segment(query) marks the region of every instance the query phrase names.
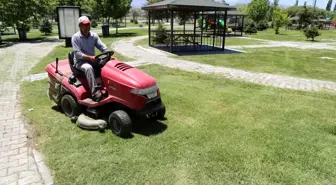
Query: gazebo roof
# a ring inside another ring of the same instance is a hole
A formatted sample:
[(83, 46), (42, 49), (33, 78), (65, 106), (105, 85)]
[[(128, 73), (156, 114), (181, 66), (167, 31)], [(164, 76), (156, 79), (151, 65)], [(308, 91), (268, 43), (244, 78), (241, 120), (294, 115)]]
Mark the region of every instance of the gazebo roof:
[(232, 7), (225, 3), (226, 4), (215, 2), (212, 0), (164, 0), (164, 1), (148, 5), (147, 5), (141, 8), (144, 10), (177, 10), (198, 11), (219, 11), (232, 10), (236, 10), (236, 8)]

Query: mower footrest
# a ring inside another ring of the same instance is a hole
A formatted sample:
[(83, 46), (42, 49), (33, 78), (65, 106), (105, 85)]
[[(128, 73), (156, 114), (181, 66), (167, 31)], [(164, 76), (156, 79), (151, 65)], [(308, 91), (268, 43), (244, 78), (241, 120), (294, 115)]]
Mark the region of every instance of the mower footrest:
[(98, 103), (94, 101), (90, 98), (87, 98), (83, 100), (83, 102), (92, 104), (93, 103)]

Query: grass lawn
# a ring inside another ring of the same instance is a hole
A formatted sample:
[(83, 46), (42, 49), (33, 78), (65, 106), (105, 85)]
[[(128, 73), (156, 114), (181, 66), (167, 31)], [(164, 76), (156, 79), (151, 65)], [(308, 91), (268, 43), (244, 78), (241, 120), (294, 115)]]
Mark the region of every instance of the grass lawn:
[[(248, 39), (239, 38), (229, 37), (231, 38), (226, 38), (226, 46), (237, 45), (254, 45), (263, 44), (266, 43), (261, 41)], [(134, 44), (137, 45), (144, 46), (148, 46), (148, 38), (144, 38), (146, 39), (141, 39), (135, 42)]]
[[(38, 147), (46, 157), (46, 162), (53, 172), (55, 183), (60, 185), (69, 184), (210, 184), (297, 184), (311, 185), (329, 183), (333, 185), (336, 181), (335, 160), (336, 146), (336, 123), (335, 105), (336, 97), (332, 95), (285, 90), (228, 80), (223, 78), (179, 71), (157, 66), (149, 65), (141, 68), (157, 79), (161, 90), (163, 99), (167, 107), (167, 120), (162, 123), (143, 123), (134, 128), (134, 137), (130, 139), (122, 139), (111, 134), (110, 130), (104, 133), (94, 132), (82, 130), (71, 123), (69, 119), (60, 113), (52, 109), (53, 103), (46, 97), (47, 84), (46, 80), (35, 82), (25, 82), (22, 87), (22, 107), (24, 115), (29, 119), (36, 132)], [(35, 110), (29, 112), (30, 107)]]
[[(280, 41), (296, 41), (307, 42), (311, 42), (311, 39), (309, 40), (305, 37), (303, 31), (293, 30), (285, 30), (284, 28), (280, 29), (280, 34), (276, 35), (274, 29), (271, 29), (271, 28), (264, 31), (259, 31), (257, 34), (253, 35), (248, 35), (244, 34), (244, 36), (249, 37), (262, 39)], [(315, 41), (318, 41), (323, 42), (321, 41), (329, 42), (321, 39), (336, 39), (336, 29), (331, 29), (329, 30), (319, 30), (319, 31), (321, 34), (322, 35), (317, 37), (316, 36)]]
[(258, 72), (263, 72), (284, 75), (296, 76), (301, 77), (336, 81), (336, 76), (334, 70), (336, 67), (336, 60), (329, 60), (319, 58), (321, 57), (327, 57), (336, 58), (335, 52), (331, 50), (304, 50), (282, 47), (284, 48), (265, 48), (243, 49), (247, 53), (229, 54), (206, 55), (190, 56), (179, 56), (176, 58), (218, 66), (230, 67), (231, 68), (241, 69)]
[[(35, 74), (45, 72), (45, 69), (46, 65), (56, 60), (57, 56), (60, 59), (66, 59), (67, 57), (67, 53), (71, 51), (73, 49), (71, 48), (66, 48), (64, 44), (58, 46), (45, 57), (35, 66), (34, 66), (30, 72), (30, 74)], [(129, 37), (137, 36), (146, 34), (141, 30), (119, 30), (119, 34), (118, 35), (111, 33), (109, 34), (112, 34), (108, 37), (102, 37), (102, 34), (99, 34), (100, 37), (103, 43), (104, 42), (105, 43), (107, 47), (111, 49), (111, 44), (116, 41), (121, 39), (125, 39)], [(115, 57), (119, 60), (125, 62), (135, 60), (126, 56), (121, 55), (117, 52), (115, 52), (114, 57)], [(96, 47), (96, 54), (97, 54), (101, 53), (100, 52)]]

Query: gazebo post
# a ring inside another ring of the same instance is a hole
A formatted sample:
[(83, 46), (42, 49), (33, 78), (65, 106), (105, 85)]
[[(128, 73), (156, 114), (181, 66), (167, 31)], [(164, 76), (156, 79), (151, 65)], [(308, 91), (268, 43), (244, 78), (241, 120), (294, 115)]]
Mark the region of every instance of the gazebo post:
[(244, 29), (243, 31), (244, 25), (244, 17), (243, 15), (242, 21), (242, 25), (241, 36), (243, 36), (243, 33)]
[(199, 27), (201, 27), (201, 48), (203, 45), (203, 25), (204, 17), (204, 13), (202, 10), (202, 20), (201, 24), (203, 24)]
[(225, 10), (224, 21), (224, 29), (223, 33), (224, 31), (223, 36), (222, 51), (225, 51), (225, 47), (226, 33), (227, 19), (227, 10)]
[(215, 48), (215, 39), (216, 41), (215, 37), (216, 39), (217, 24), (217, 12), (215, 9), (215, 16), (214, 20), (215, 24), (215, 27), (213, 31), (213, 51)]
[(194, 26), (193, 39), (193, 45), (195, 49), (196, 35), (196, 21), (197, 15), (195, 11), (194, 13)]
[(234, 35), (236, 36), (237, 26), (238, 20), (238, 16), (236, 14), (235, 25), (235, 31)]
[(174, 51), (173, 50), (173, 37), (174, 39), (173, 34), (174, 34), (173, 29), (174, 29), (173, 25), (174, 21), (173, 10), (170, 11), (171, 15), (171, 27), (170, 42), (170, 52)]
[(149, 40), (148, 38), (149, 42), (149, 46), (151, 46), (151, 12), (149, 9), (148, 14), (148, 28)]

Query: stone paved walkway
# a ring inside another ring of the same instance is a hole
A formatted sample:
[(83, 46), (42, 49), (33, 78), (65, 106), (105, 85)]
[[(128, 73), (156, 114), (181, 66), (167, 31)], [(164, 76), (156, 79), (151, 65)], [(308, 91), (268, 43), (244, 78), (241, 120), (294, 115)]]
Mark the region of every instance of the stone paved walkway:
[(26, 76), (30, 68), (34, 66), (40, 59), (46, 55), (59, 43), (57, 42), (43, 43), (21, 43), (5, 48), (0, 48), (0, 61), (1, 65), (0, 74), (0, 144), (0, 185), (47, 184), (52, 184), (53, 182), (50, 174), (43, 161), (41, 154), (34, 150), (32, 145), (31, 138), (27, 125), (20, 112), (19, 95), (20, 84), (23, 77)]
[[(133, 45), (134, 42), (140, 39), (146, 38), (148, 36), (138, 36), (140, 37), (135, 37), (129, 40), (121, 40), (113, 44), (112, 48), (123, 55), (132, 57), (144, 61), (155, 64), (157, 64), (172, 68), (175, 68), (187, 71), (205, 73), (209, 74), (214, 73), (221, 76), (232, 79), (241, 80), (253, 83), (273, 86), (275, 87), (293, 89), (298, 90), (319, 91), (323, 90), (327, 90), (336, 91), (336, 83), (329, 81), (325, 81), (309, 79), (286, 76), (277, 75), (265, 73), (259, 73), (242, 70), (235, 69), (222, 67), (218, 67), (210, 65), (193, 62), (172, 58), (170, 58), (165, 55), (161, 55), (157, 54), (158, 50), (154, 49), (142, 49)], [(283, 44), (291, 47), (295, 47), (295, 44), (291, 45), (286, 42)], [(301, 46), (297, 41), (296, 43), (300, 45), (298, 47), (304, 47), (303, 44)], [(322, 47), (326, 43), (319, 45)], [(312, 47), (308, 45), (304, 45), (307, 47)]]

